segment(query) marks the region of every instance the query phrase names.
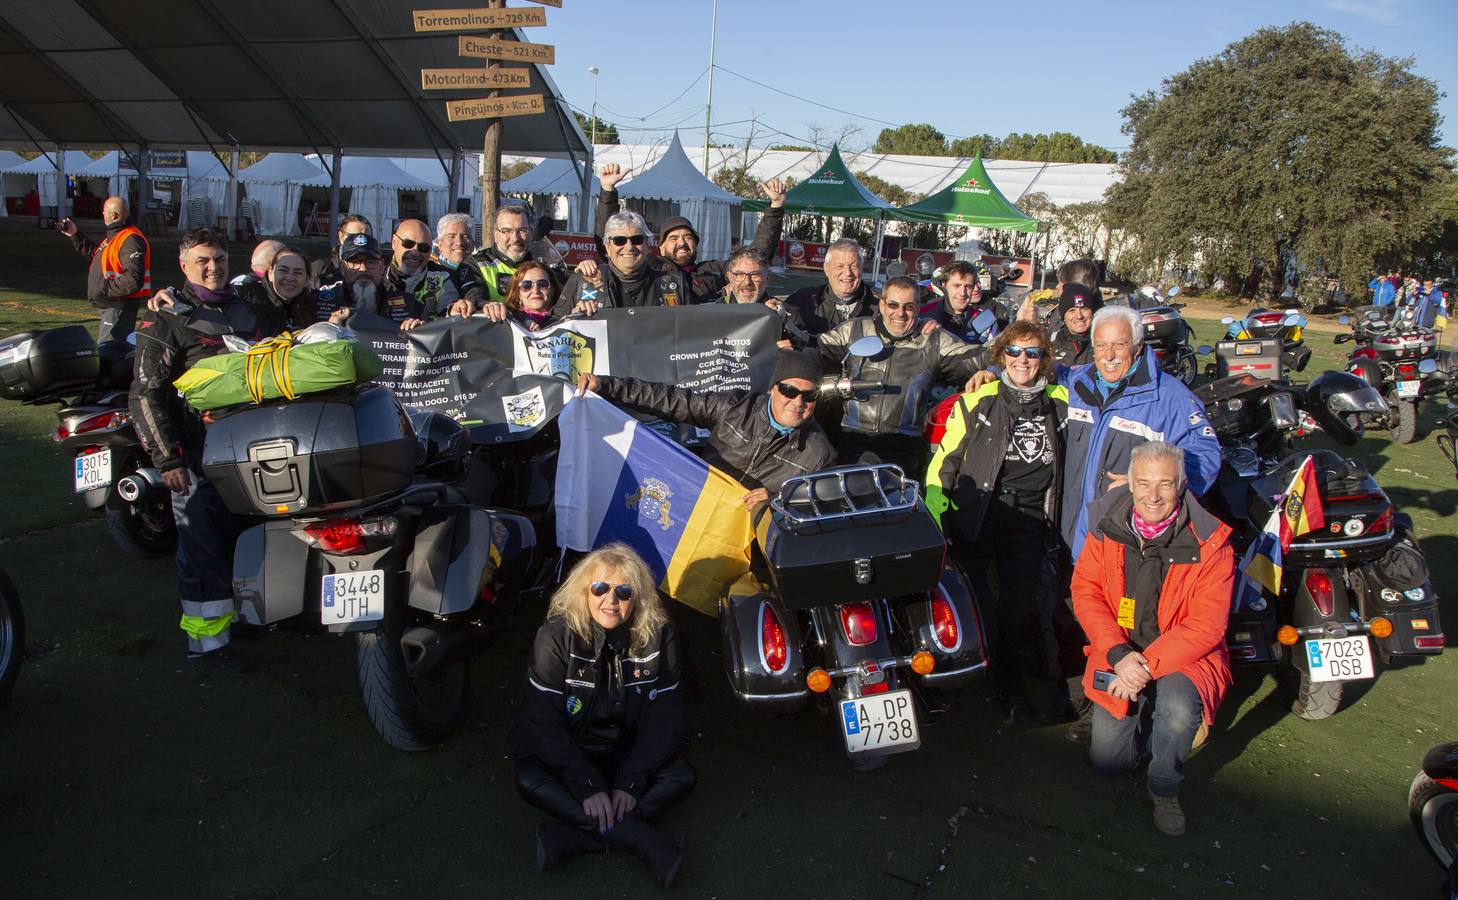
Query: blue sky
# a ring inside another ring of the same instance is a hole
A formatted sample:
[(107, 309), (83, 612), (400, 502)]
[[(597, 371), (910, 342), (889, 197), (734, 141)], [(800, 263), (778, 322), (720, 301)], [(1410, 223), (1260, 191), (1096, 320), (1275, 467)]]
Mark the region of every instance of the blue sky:
[[(751, 114), (789, 136), (772, 135), (772, 142), (793, 143), (810, 136), (813, 124), (836, 136), (849, 121), (864, 129), (848, 143), (869, 146), (885, 122), (929, 122), (948, 135), (1066, 131), (1113, 149), (1127, 145), (1119, 112), (1132, 94), (1159, 87), (1161, 80), (1257, 29), (1306, 20), (1341, 33), (1351, 46), (1415, 58), (1414, 71), (1438, 83), (1446, 143), (1458, 143), (1458, 11), (1455, 0), (1250, 0), (1198, 5), (1175, 2), (1026, 2), (993, 4), (952, 0), (906, 3), (845, 0), (834, 4), (799, 0), (720, 0), (713, 112), (715, 142), (744, 138)], [(529, 39), (558, 46), (552, 74), (569, 102), (587, 111), (594, 91), (587, 66), (598, 67), (598, 112), (604, 120), (647, 131), (623, 131), (624, 142), (651, 141), (676, 122), (689, 143), (700, 143), (704, 125), (705, 80), (709, 42), (710, 0), (565, 0), (563, 9), (547, 8), (549, 26), (529, 30)], [(731, 75), (725, 69), (807, 100), (855, 113), (826, 109)]]

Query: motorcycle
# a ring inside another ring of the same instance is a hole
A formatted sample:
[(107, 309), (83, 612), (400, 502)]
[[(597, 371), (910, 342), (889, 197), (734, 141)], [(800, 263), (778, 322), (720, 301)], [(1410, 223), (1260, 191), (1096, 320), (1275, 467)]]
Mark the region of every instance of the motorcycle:
[[(1304, 344), (1304, 330), (1309, 321), (1299, 309), (1273, 310), (1254, 308), (1239, 320), (1229, 316), (1222, 317), (1221, 322), (1226, 328), (1226, 335), (1217, 343), (1215, 367), (1207, 372), (1217, 378), (1246, 373), (1262, 378), (1288, 382), (1291, 372), (1303, 372), (1311, 359), (1311, 349)], [(1210, 352), (1206, 346), (1201, 346), (1201, 354)]]
[(1303, 388), (1244, 374), (1217, 380), (1196, 390), (1222, 449), (1222, 466), (1206, 501), (1214, 512), (1232, 526), (1238, 553), (1258, 537), (1294, 476), (1308, 456), (1313, 460), (1325, 523), (1319, 530), (1297, 537), (1283, 555), (1280, 594), (1238, 595), (1226, 639), (1235, 663), (1280, 663), (1283, 655), (1296, 682), (1294, 713), (1311, 721), (1327, 717), (1338, 711), (1345, 681), (1375, 678), (1373, 653), (1385, 663), (1397, 657), (1420, 658), (1441, 653), (1445, 643), (1430, 575), (1409, 517), (1396, 511), (1388, 496), (1359, 461), (1328, 450), (1292, 451), (1291, 438), (1304, 434), (1304, 422), (1313, 421), (1332, 439), (1349, 446), (1360, 438), (1362, 417), (1384, 405), (1380, 396), (1365, 382), (1345, 372), (1326, 372)]
[[(894, 465), (845, 465), (789, 479), (755, 519), (757, 553), (750, 573), (726, 589), (718, 605), (726, 674), (738, 701), (761, 710), (793, 710), (813, 702), (830, 712), (845, 756), (859, 769), (880, 765), (891, 755), (917, 749), (921, 744), (920, 723), (929, 703), (925, 691), (959, 689), (987, 667), (981, 613), (964, 572), (946, 557), (943, 535), (920, 497), (919, 486)], [(882, 384), (841, 377), (827, 380), (820, 389), (849, 397), (885, 389)], [(853, 356), (875, 355), (859, 341), (850, 348)]]
[(452, 732), (464, 708), (470, 657), (486, 647), (540, 587), (529, 578), (542, 570), (534, 527), (524, 515), (473, 504), (464, 492), (474, 460), (470, 436), (460, 424), (440, 414), (405, 409), (387, 387), (366, 385), (256, 406), (214, 412), (204, 448), (203, 470), (233, 514), (261, 519), (237, 539), (233, 572), (234, 593), (244, 622), (270, 628), (281, 625), (354, 637), (360, 694), (372, 725), (388, 745), (409, 752), (429, 749)]
[(1389, 306), (1360, 309), (1356, 318), (1347, 315), (1339, 316), (1338, 323), (1352, 326), (1352, 333), (1335, 335), (1334, 344), (1354, 342), (1358, 345), (1349, 356), (1347, 371), (1363, 378), (1385, 396), (1389, 409), (1386, 415), (1370, 417), (1368, 426), (1390, 430), (1393, 441), (1409, 444), (1417, 439), (1417, 410), (1423, 398), (1436, 393), (1448, 384), (1438, 373), (1437, 333), (1415, 320), (1412, 306)]
[(1447, 874), (1444, 897), (1458, 898), (1458, 742), (1440, 744), (1431, 748), (1424, 757), (1421, 769), (1414, 778), (1409, 791), (1408, 804), (1410, 819), (1415, 830), (1435, 859)]
[(1189, 341), (1194, 334), (1193, 328), (1183, 319), (1181, 312), (1186, 304), (1170, 301), (1182, 291), (1177, 285), (1163, 295), (1153, 285), (1146, 285), (1136, 294), (1131, 296), (1129, 305), (1139, 312), (1143, 324), (1145, 344), (1153, 348), (1161, 370), (1174, 376), (1187, 386), (1193, 385), (1198, 373), (1196, 354)]
[(18, 677), (24, 654), (25, 628), (24, 618), (19, 596), (13, 583), (3, 569), (0, 569), (0, 701), (7, 696)]
[(0, 340), (0, 398), (19, 401), (27, 405), (57, 404), (58, 425), (51, 437), (72, 455), (74, 489), (88, 509), (103, 513), (111, 536), (124, 551), (141, 559), (172, 555), (177, 541), (170, 494), (140, 443), (128, 407), (128, 388), (132, 375), (132, 346), (115, 341), (100, 349), (85, 326), (73, 325), (45, 331), (22, 333)]

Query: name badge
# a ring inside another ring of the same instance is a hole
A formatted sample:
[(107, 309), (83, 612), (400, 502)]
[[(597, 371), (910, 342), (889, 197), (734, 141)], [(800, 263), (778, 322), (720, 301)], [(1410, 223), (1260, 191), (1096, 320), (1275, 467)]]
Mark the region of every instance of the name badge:
[(1128, 596), (1120, 598), (1117, 620), (1118, 625), (1123, 628), (1133, 630), (1135, 623), (1134, 619), (1135, 603), (1134, 599)]

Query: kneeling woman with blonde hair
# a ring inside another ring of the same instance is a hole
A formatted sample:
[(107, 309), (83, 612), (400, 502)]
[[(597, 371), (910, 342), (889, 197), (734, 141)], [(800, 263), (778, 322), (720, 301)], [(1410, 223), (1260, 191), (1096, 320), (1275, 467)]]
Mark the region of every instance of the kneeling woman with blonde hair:
[(658, 882), (667, 887), (677, 873), (682, 853), (668, 834), (647, 822), (688, 794), (696, 783), (694, 771), (682, 755), (687, 735), (677, 636), (660, 601), (653, 576), (641, 558), (626, 544), (612, 543), (589, 554), (576, 565), (553, 596), (546, 620), (537, 632), (528, 671), (526, 695), (508, 743), (508, 752), (517, 762), (517, 788), (526, 801), (554, 817), (537, 828), (537, 866), (541, 872), (571, 857), (609, 847), (633, 851), (652, 867)]

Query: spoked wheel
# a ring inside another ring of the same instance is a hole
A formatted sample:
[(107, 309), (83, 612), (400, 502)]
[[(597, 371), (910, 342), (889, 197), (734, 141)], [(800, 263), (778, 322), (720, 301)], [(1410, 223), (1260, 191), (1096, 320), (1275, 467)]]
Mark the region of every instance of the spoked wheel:
[(0, 701), (6, 696), (17, 678), (23, 657), (25, 632), (24, 621), (18, 593), (6, 574), (0, 570)]
[(170, 499), (165, 492), (159, 492), (163, 498), (144, 497), (134, 504), (126, 501), (113, 489), (105, 502), (105, 516), (108, 528), (119, 547), (129, 554), (142, 559), (170, 556), (175, 550), (177, 534)]
[(1171, 373), (1182, 383), (1188, 387), (1193, 386), (1197, 376), (1198, 370), (1197, 358), (1194, 352), (1186, 347), (1181, 347), (1178, 352), (1171, 368)]
[(1436, 860), (1446, 869), (1452, 867), (1458, 855), (1458, 792), (1436, 782), (1421, 771), (1413, 780), (1409, 795), (1409, 813), (1414, 828)]
[(356, 665), (362, 699), (372, 724), (386, 743), (399, 750), (417, 752), (432, 749), (454, 730), (463, 712), (469, 676), (469, 663), (465, 661), (443, 666), (427, 676), (410, 677), (400, 643), (402, 628), (398, 612), (388, 613), (377, 631), (359, 633), (356, 638)]

